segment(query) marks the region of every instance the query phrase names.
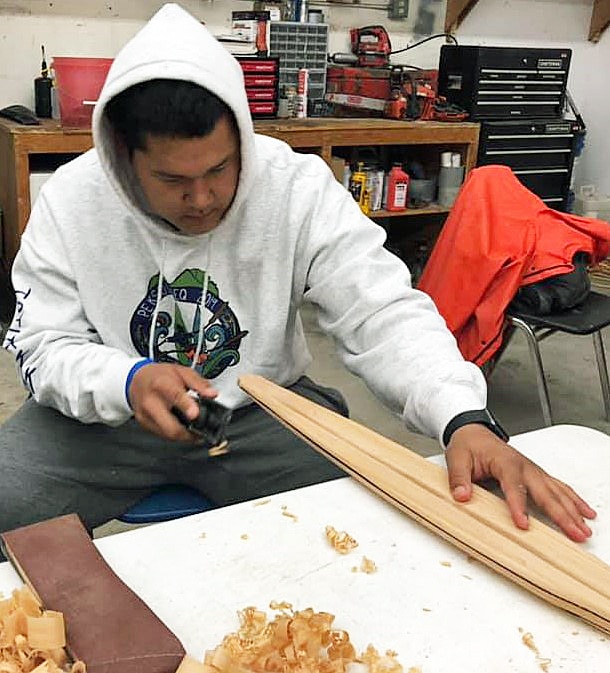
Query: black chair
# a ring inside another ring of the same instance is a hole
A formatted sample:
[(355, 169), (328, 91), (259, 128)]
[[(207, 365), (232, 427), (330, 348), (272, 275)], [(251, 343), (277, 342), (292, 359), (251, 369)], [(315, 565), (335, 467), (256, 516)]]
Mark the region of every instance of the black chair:
[(536, 370), (537, 385), (545, 423), (548, 426), (552, 425), (552, 417), (550, 401), (538, 343), (556, 332), (563, 332), (576, 335), (592, 335), (600, 379), (606, 419), (610, 421), (610, 388), (606, 358), (602, 339), (601, 330), (610, 324), (610, 296), (591, 291), (583, 303), (569, 310), (542, 316), (509, 309), (506, 315), (509, 325), (522, 331), (526, 336), (532, 361)]

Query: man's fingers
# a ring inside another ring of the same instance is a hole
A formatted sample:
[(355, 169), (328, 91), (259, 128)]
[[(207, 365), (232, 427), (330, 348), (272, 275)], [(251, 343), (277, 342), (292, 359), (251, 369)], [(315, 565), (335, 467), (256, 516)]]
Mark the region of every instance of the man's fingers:
[(162, 399), (158, 398), (150, 398), (136, 413), (136, 420), (145, 428), (155, 434), (177, 441), (192, 441), (192, 436), (174, 414), (170, 413), (167, 409)]
[(577, 542), (583, 542), (591, 536), (592, 532), (583, 519), (581, 508), (584, 503), (586, 510), (593, 512), (589, 506), (573, 492), (571, 488), (565, 484), (546, 475), (547, 479), (543, 482), (539, 480), (532, 483), (531, 496), (534, 502), (543, 509), (555, 524), (571, 539)]
[(208, 380), (201, 377), (198, 373), (191, 369), (186, 367), (182, 367), (177, 370), (183, 381), (185, 388), (199, 393), (202, 397), (211, 398), (217, 397), (218, 393), (211, 385)]
[(509, 475), (503, 478), (499, 479), (500, 485), (505, 496), (508, 507), (513, 521), (517, 527), (525, 530), (529, 528), (529, 519), (527, 509), (528, 488), (521, 476), (520, 471)]
[(455, 499), (460, 502), (468, 501), (471, 497), (472, 493), (472, 477), (473, 465), (472, 456), (470, 451), (459, 451), (448, 447), (446, 454), (446, 459), (448, 471), (448, 476), (450, 488)]

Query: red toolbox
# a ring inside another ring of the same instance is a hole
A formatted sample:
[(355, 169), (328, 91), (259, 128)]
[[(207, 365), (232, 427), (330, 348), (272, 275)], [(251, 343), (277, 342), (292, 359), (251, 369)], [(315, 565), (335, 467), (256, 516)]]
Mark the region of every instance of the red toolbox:
[[(391, 95), (391, 82), (390, 78), (391, 68), (377, 68), (329, 65), (327, 69), (326, 93), (343, 94), (385, 100), (389, 99)], [(433, 90), (437, 91), (438, 70), (416, 70), (410, 71), (405, 68), (405, 73), (409, 73), (413, 79), (425, 82), (431, 86)]]
[(244, 81), (250, 112), (253, 118), (277, 117), (279, 93), (279, 57), (236, 57), (242, 68), (244, 75)]
[(390, 68), (353, 67), (329, 65), (327, 69), (326, 92), (362, 96), (369, 98), (376, 98), (386, 100), (390, 98)]

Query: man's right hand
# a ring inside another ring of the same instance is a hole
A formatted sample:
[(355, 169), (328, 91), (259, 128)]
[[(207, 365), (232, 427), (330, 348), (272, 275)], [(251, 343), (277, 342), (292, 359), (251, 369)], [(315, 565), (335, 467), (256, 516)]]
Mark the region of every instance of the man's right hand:
[(199, 412), (198, 404), (186, 391), (191, 390), (196, 391), (203, 398), (214, 398), (219, 394), (208, 381), (191, 369), (182, 365), (165, 363), (152, 363), (140, 368), (133, 377), (128, 391), (129, 399), (137, 421), (144, 429), (169, 440), (190, 442), (201, 441), (198, 436), (188, 431), (172, 412), (172, 408), (178, 408), (188, 420), (194, 420)]

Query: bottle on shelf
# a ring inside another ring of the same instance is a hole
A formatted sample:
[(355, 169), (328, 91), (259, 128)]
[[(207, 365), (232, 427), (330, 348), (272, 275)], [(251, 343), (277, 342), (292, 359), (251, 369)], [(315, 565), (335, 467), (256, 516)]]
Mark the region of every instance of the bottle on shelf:
[(370, 207), (370, 192), (367, 185), (367, 175), (364, 169), (364, 162), (358, 162), (356, 170), (352, 172), (349, 184), (349, 189), (354, 199), (359, 205), (362, 211), (368, 214)]
[(409, 180), (409, 176), (402, 168), (401, 163), (395, 163), (390, 171), (388, 175), (387, 186), (386, 209), (390, 211), (398, 211), (407, 209), (407, 203)]
[(41, 75), (34, 80), (35, 98), (35, 112), (37, 117), (44, 118), (52, 118), (52, 81), (50, 77), (45, 55), (45, 49), (43, 45), (41, 48), (42, 54), (41, 71)]

